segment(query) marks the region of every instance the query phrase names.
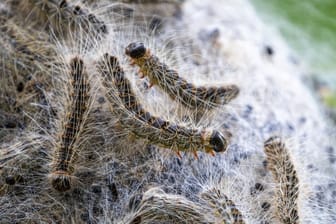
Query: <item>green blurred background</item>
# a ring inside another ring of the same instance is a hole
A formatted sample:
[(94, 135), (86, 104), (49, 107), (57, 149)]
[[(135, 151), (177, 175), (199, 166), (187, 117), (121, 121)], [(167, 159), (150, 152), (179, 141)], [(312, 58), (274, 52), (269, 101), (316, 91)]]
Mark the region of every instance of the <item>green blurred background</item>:
[(276, 27), (294, 50), (299, 57), (304, 60), (309, 67), (312, 77), (319, 82), (323, 83), (323, 89), (318, 91), (325, 104), (332, 108), (336, 108), (336, 0), (250, 0), (265, 23)]

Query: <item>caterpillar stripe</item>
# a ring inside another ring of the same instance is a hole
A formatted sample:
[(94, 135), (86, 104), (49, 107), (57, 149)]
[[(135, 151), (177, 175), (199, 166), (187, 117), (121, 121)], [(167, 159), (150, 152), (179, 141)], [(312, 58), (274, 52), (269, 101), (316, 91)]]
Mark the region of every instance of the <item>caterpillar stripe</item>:
[(132, 90), (131, 84), (124, 74), (124, 72), (120, 66), (117, 58), (116, 57), (105, 54), (99, 65), (99, 69), (103, 78), (103, 84), (107, 91), (106, 95), (111, 105), (111, 110), (119, 119), (121, 124), (137, 136), (147, 140), (152, 144), (167, 148), (171, 148), (178, 153), (180, 151), (191, 151), (197, 156), (196, 151), (204, 151), (208, 153), (221, 152), (226, 151), (230, 134), (226, 132), (226, 137), (220, 132), (215, 130), (199, 129), (193, 129), (178, 125), (155, 116), (146, 111), (140, 103)]
[(298, 208), (297, 202), (299, 194), (299, 182), (295, 168), (288, 151), (281, 139), (277, 137), (272, 137), (264, 142), (264, 150), (266, 154), (267, 158), (267, 165), (272, 174), (275, 181), (278, 186), (276, 190), (276, 199), (277, 213), (278, 217), (282, 223), (299, 223)]
[(89, 102), (89, 88), (88, 77), (83, 62), (80, 58), (76, 57), (71, 60), (70, 65), (71, 73), (70, 71), (73, 93), (69, 109), (66, 116), (66, 120), (62, 127), (62, 134), (59, 142), (56, 148), (54, 158), (52, 165), (52, 172), (50, 176), (52, 187), (61, 192), (69, 190), (71, 187), (71, 175), (74, 170), (74, 163), (76, 156), (76, 146), (79, 135), (84, 122), (84, 115), (87, 111)]
[(236, 206), (235, 203), (219, 190), (217, 189), (211, 189), (207, 191), (202, 193), (201, 196), (208, 203), (211, 208), (215, 209), (214, 214), (225, 223), (240, 224), (244, 224), (245, 222), (241, 213)]
[(143, 43), (137, 42), (127, 45), (125, 52), (132, 60), (132, 64), (136, 64), (140, 69), (141, 77), (148, 76), (152, 86), (153, 85), (157, 85), (168, 94), (170, 98), (175, 99), (177, 98), (185, 107), (195, 110), (199, 110), (203, 111), (207, 109), (211, 109), (220, 105), (227, 103), (236, 97), (239, 92), (239, 88), (235, 85), (230, 85), (218, 87), (197, 87), (180, 77), (176, 71), (171, 69), (164, 63), (160, 62), (159, 58), (151, 54), (150, 50), (145, 47)]

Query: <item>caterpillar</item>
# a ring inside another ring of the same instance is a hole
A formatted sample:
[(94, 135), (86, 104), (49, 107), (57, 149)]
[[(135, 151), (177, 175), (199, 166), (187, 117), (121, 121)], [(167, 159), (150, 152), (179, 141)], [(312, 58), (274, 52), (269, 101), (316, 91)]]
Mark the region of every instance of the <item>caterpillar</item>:
[(272, 137), (265, 141), (264, 146), (264, 150), (266, 154), (267, 158), (267, 166), (269, 170), (270, 170), (277, 185), (276, 194), (276, 199), (277, 213), (278, 217), (282, 223), (299, 223), (298, 208), (297, 202), (299, 194), (299, 180), (293, 163), (291, 159), (288, 151), (284, 144), (279, 137)]
[(241, 224), (245, 224), (245, 222), (241, 213), (236, 206), (235, 203), (219, 190), (214, 188), (204, 192), (201, 194), (201, 198), (205, 200), (209, 205), (210, 207), (215, 209), (214, 213), (219, 219), (223, 220), (223, 223)]
[(6, 9), (0, 9), (0, 65), (1, 69), (0, 76), (0, 104), (4, 110), (11, 113), (21, 113), (20, 117), (23, 122), (22, 125), (27, 125), (31, 120), (21, 114), (24, 113), (34, 114), (38, 111), (42, 111), (40, 107), (35, 107), (36, 103), (42, 104), (46, 101), (42, 92), (51, 87), (51, 81), (48, 72), (52, 61), (55, 57), (56, 53), (53, 46), (47, 39), (47, 34), (40, 32), (30, 26), (20, 26), (15, 19), (11, 18), (11, 12)]
[(73, 92), (71, 102), (67, 112), (66, 119), (62, 127), (62, 134), (59, 143), (57, 144), (52, 165), (52, 172), (50, 176), (51, 184), (55, 190), (63, 192), (69, 190), (71, 187), (71, 175), (74, 170), (74, 163), (77, 153), (76, 146), (79, 135), (84, 122), (84, 116), (88, 109), (89, 101), (89, 93), (90, 87), (88, 81), (88, 75), (86, 72), (83, 61), (80, 58), (76, 57), (70, 61), (70, 72)]
[(221, 132), (216, 130), (200, 129), (194, 129), (181, 126), (165, 120), (159, 117), (154, 116), (143, 108), (136, 96), (132, 90), (131, 84), (127, 78), (126, 78), (117, 58), (108, 54), (105, 54), (98, 67), (103, 78), (103, 84), (107, 91), (106, 94), (107, 98), (111, 105), (111, 110), (119, 119), (120, 123), (138, 137), (148, 140), (152, 144), (167, 148), (171, 148), (180, 156), (179, 151), (192, 151), (197, 159), (197, 151), (204, 151), (208, 153), (214, 154), (214, 152), (224, 152), (227, 148), (229, 137), (232, 135), (227, 131), (224, 136)]
[(124, 223), (134, 224), (147, 223), (209, 223), (213, 223), (210, 216), (206, 214), (208, 212), (197, 203), (191, 201), (185, 197), (180, 195), (170, 194), (165, 193), (162, 189), (154, 187), (150, 189), (143, 194), (142, 199), (138, 207), (130, 217)]
[(80, 28), (84, 30), (88, 33), (91, 33), (88, 31), (93, 31), (99, 34), (107, 34), (108, 32), (106, 24), (102, 21), (97, 18), (97, 16), (92, 13), (87, 9), (78, 5), (71, 3), (71, 1), (63, 0), (37, 0), (39, 1), (33, 0), (21, 1), (17, 2), (16, 0), (8, 0), (9, 3), (13, 11), (19, 12), (24, 20), (34, 21), (39, 29), (41, 27), (51, 29), (56, 32), (63, 37), (68, 34), (68, 28), (74, 29), (76, 28)]
[(236, 97), (239, 92), (239, 88), (235, 85), (230, 85), (218, 87), (197, 87), (180, 77), (176, 71), (171, 69), (164, 63), (160, 62), (159, 58), (152, 54), (149, 49), (146, 48), (142, 42), (133, 42), (126, 47), (125, 52), (132, 60), (131, 64), (139, 66), (140, 70), (140, 79), (147, 75), (150, 81), (150, 86), (157, 85), (170, 96), (173, 100), (177, 98), (184, 106), (190, 109), (203, 112), (205, 110), (211, 109), (223, 104), (227, 103)]

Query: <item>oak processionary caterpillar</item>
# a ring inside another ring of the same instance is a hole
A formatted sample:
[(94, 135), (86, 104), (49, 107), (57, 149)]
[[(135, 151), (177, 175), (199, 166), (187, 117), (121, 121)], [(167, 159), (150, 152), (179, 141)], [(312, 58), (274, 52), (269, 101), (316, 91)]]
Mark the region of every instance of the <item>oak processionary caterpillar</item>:
[(282, 223), (292, 223), (290, 224), (300, 223), (298, 213), (298, 207), (297, 203), (299, 194), (299, 180), (293, 163), (291, 159), (288, 151), (284, 144), (279, 137), (270, 137), (264, 144), (264, 150), (266, 154), (267, 158), (267, 166), (272, 173), (275, 183), (279, 186), (276, 186), (276, 197), (277, 215)]
[(111, 110), (114, 115), (119, 118), (120, 123), (138, 137), (148, 140), (152, 144), (172, 149), (180, 156), (179, 151), (192, 151), (197, 158), (197, 151), (204, 151), (208, 153), (214, 154), (214, 152), (223, 152), (227, 150), (228, 140), (231, 135), (230, 133), (225, 133), (225, 137), (221, 132), (215, 130), (199, 129), (193, 129), (178, 125), (158, 117), (154, 116), (144, 109), (138, 100), (132, 89), (131, 84), (127, 78), (126, 78), (117, 58), (108, 54), (105, 54), (98, 67), (103, 78), (103, 84), (106, 89), (106, 95), (111, 105)]
[(89, 12), (89, 9), (81, 6), (73, 1), (63, 0), (37, 0), (13, 1), (9, 1), (9, 2), (13, 11), (17, 11), (26, 20), (28, 19), (37, 22), (38, 27), (49, 27), (60, 34), (64, 37), (68, 33), (69, 29), (80, 28), (89, 33), (92, 31), (97, 34), (101, 34), (103, 35), (108, 33), (107, 27), (104, 21), (99, 20), (95, 14)]
[(84, 115), (87, 111), (89, 104), (89, 93), (90, 87), (88, 81), (88, 74), (86, 73), (83, 61), (79, 58), (75, 57), (70, 62), (72, 88), (71, 103), (66, 115), (66, 120), (62, 126), (62, 134), (56, 148), (54, 158), (52, 164), (52, 172), (50, 176), (51, 183), (54, 189), (63, 192), (69, 190), (71, 187), (71, 175), (74, 170), (73, 164), (76, 158), (77, 153), (76, 150), (76, 146), (79, 135), (84, 122)]
[(204, 223), (211, 223), (207, 214), (206, 210), (197, 203), (194, 202), (181, 195), (171, 194), (165, 193), (162, 189), (154, 187), (147, 191), (142, 195), (142, 198), (130, 219), (123, 223), (135, 224), (146, 223), (193, 223), (197, 224)]
[(193, 84), (189, 83), (178, 75), (177, 71), (171, 69), (164, 63), (160, 62), (159, 58), (151, 54), (150, 50), (145, 47), (143, 43), (139, 42), (135, 42), (127, 45), (125, 52), (132, 60), (132, 64), (136, 64), (140, 69), (140, 78), (148, 76), (150, 82), (150, 86), (157, 85), (168, 94), (170, 98), (179, 100), (185, 107), (198, 111), (202, 111), (214, 108), (222, 104), (228, 103), (238, 95), (240, 89), (235, 85), (230, 85), (219, 87), (195, 87)]

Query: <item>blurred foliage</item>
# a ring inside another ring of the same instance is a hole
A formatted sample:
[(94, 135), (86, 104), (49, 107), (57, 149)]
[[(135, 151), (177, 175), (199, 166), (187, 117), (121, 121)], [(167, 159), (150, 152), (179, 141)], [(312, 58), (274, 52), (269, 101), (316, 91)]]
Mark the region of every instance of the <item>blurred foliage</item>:
[(332, 94), (329, 94), (328, 97), (322, 97), (327, 105), (336, 108), (336, 34), (336, 0), (308, 0), (304, 1), (292, 0), (250, 0), (255, 5), (256, 11), (260, 13), (265, 22), (274, 25), (287, 40), (299, 56), (305, 60), (313, 74), (319, 79), (327, 82), (330, 88), (333, 89)]
[(336, 94), (334, 91), (334, 93), (327, 96), (326, 95), (324, 99), (326, 103), (329, 107), (336, 108)]

